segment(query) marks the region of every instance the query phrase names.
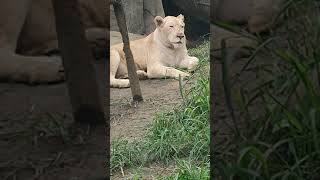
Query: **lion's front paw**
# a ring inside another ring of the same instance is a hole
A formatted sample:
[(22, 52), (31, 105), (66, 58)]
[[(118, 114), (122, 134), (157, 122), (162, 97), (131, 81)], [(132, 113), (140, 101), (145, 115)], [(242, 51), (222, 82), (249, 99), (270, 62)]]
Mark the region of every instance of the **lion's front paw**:
[(198, 58), (195, 57), (191, 57), (189, 63), (188, 67), (188, 71), (192, 72), (193, 71), (196, 69), (199, 63), (199, 62)]
[(146, 80), (148, 76), (146, 72), (141, 70), (137, 70), (136, 72), (138, 76), (139, 80)]
[(44, 83), (51, 83), (63, 81), (65, 78), (62, 62), (61, 58), (55, 57), (51, 58), (47, 57), (42, 58), (44, 59), (37, 59), (33, 61), (26, 61), (23, 66), (19, 67), (16, 74), (14, 74), (12, 79), (15, 81), (23, 82), (31, 84)]

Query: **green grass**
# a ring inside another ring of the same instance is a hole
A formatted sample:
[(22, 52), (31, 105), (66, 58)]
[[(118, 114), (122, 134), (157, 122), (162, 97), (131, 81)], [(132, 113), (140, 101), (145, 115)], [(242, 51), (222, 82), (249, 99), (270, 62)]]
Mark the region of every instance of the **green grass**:
[[(202, 45), (189, 51), (190, 54), (199, 58), (200, 62), (199, 67), (185, 85), (181, 85), (181, 93), (183, 97), (183, 103), (179, 106), (168, 112), (159, 112), (155, 117), (149, 128), (148, 132), (143, 139), (130, 142), (124, 139), (117, 139), (112, 141), (111, 162), (111, 166), (112, 172), (127, 167), (134, 167), (145, 166), (151, 163), (156, 162), (169, 163), (182, 160), (180, 159), (189, 159), (180, 163), (178, 173), (167, 178), (170, 179), (177, 179), (174, 177), (195, 177), (198, 175), (202, 177), (208, 177), (209, 165), (208, 166), (209, 158), (209, 111), (210, 107), (209, 102), (209, 74), (204, 69), (208, 67), (209, 61), (209, 42), (205, 41)], [(186, 166), (188, 162), (193, 162), (192, 166)]]
[(203, 180), (210, 179), (209, 164), (199, 165), (194, 165), (192, 162), (188, 161), (178, 161), (178, 168), (176, 172), (171, 175), (166, 177), (161, 177), (157, 179), (161, 180)]
[[(238, 97), (228, 93), (230, 102), (233, 98), (238, 100), (237, 106), (244, 122), (237, 121), (233, 122), (237, 127), (246, 126), (233, 134), (237, 138), (232, 138), (224, 144), (226, 151), (222, 152), (216, 152), (219, 156), (215, 165), (222, 179), (293, 179), (320, 179), (320, 143), (319, 139), (320, 121), (320, 93), (319, 89), (320, 75), (319, 71), (320, 51), (320, 24), (319, 17), (320, 13), (319, 2), (312, 0), (288, 0), (286, 8), (282, 12), (279, 19), (282, 25), (278, 30), (271, 33), (270, 37), (257, 38), (262, 46), (255, 51), (263, 51), (275, 63), (271, 66), (261, 65), (257, 66), (253, 61), (248, 63), (251, 70), (255, 68), (256, 74), (263, 75), (259, 83), (254, 82), (238, 89)], [(261, 113), (255, 113), (248, 110), (257, 105), (260, 101), (259, 109)], [(250, 60), (260, 61), (253, 56)], [(226, 93), (232, 90), (224, 88)], [(254, 52), (251, 54), (260, 54)]]

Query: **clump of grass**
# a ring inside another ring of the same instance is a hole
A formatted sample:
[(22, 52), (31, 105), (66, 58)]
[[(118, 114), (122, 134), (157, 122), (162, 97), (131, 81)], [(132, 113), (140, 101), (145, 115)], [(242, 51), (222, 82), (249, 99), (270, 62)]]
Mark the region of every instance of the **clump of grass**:
[(124, 139), (117, 139), (112, 142), (111, 150), (112, 154), (111, 161), (111, 169), (121, 169), (126, 166), (131, 166), (141, 164), (144, 162), (142, 157), (143, 155), (143, 150), (140, 149), (143, 148), (143, 142), (136, 141), (130, 142), (128, 140)]
[[(320, 41), (320, 24), (319, 17), (320, 13), (319, 2), (312, 0), (291, 0), (286, 2), (286, 9), (283, 10), (281, 17), (283, 26), (280, 31), (276, 31), (271, 35), (276, 36), (278, 40), (263, 48), (275, 62), (273, 66), (265, 66), (256, 72), (268, 74), (262, 83), (260, 83), (250, 90), (246, 87), (241, 87), (239, 108), (246, 124), (246, 128), (241, 130), (240, 135), (226, 143), (228, 151), (223, 153), (228, 155), (227, 161), (221, 158), (222, 161), (216, 163), (219, 173), (223, 179), (319, 179), (320, 155), (319, 131), (320, 129), (320, 96), (319, 89), (320, 75), (319, 71), (320, 49), (318, 45)], [(257, 114), (252, 113), (249, 109), (256, 105), (259, 101), (259, 109), (261, 112)]]
[(149, 150), (155, 153), (151, 155), (152, 159), (165, 161), (169, 160), (173, 157), (179, 158), (184, 157), (192, 157), (193, 159), (200, 160), (205, 159), (209, 152), (209, 127), (208, 123), (209, 101), (209, 94), (208, 80), (199, 77), (197, 84), (204, 83), (200, 86), (190, 88), (189, 93), (186, 97), (183, 106), (170, 112), (157, 115), (148, 135), (147, 136), (148, 141), (147, 144)]
[(209, 58), (209, 42), (205, 41), (202, 45), (194, 49), (190, 50), (190, 54), (197, 56), (199, 58), (201, 68), (195, 72), (195, 74), (181, 91), (183, 94), (184, 99), (182, 105), (173, 109), (172, 111), (158, 113), (150, 126), (147, 134), (143, 139), (130, 142), (123, 139), (114, 140), (112, 143), (111, 160), (111, 169), (114, 170), (132, 166), (142, 166), (152, 162), (161, 162), (168, 163), (176, 159), (187, 158), (195, 162), (200, 162), (207, 163), (209, 160), (209, 104), (209, 75), (200, 70), (208, 66)]
[(203, 180), (210, 179), (209, 164), (205, 164), (197, 165), (196, 163), (188, 161), (182, 160), (183, 161), (178, 161), (178, 168), (176, 171), (176, 172), (169, 176), (165, 177), (160, 177), (157, 179), (162, 180), (176, 180), (180, 179), (187, 180)]

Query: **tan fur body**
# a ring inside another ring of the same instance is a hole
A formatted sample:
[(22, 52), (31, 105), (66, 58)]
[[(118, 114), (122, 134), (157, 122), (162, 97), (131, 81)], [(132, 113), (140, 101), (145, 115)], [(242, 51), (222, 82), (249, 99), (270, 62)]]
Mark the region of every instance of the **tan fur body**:
[[(184, 32), (184, 27), (183, 16), (181, 15), (177, 17), (169, 16), (164, 18), (158, 17), (155, 18), (155, 22), (157, 26), (156, 30), (144, 38), (130, 42), (130, 45), (136, 66), (139, 78), (162, 78), (164, 77), (175, 78), (188, 76), (189, 74), (176, 69), (174, 67), (186, 68), (189, 70), (194, 70), (198, 63), (198, 58), (189, 56), (187, 52), (186, 43)], [(120, 79), (123, 78), (127, 78), (128, 75), (125, 57), (123, 50), (123, 44), (118, 44), (110, 47), (110, 79), (111, 87), (116, 87), (121, 88), (130, 86), (128, 79)]]

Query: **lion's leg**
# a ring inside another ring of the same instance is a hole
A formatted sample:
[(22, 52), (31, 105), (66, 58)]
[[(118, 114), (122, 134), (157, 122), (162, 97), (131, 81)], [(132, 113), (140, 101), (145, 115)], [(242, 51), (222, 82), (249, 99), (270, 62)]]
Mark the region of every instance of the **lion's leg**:
[(171, 67), (167, 67), (162, 65), (157, 65), (150, 68), (148, 68), (147, 72), (148, 78), (162, 78), (166, 77), (173, 78), (179, 78), (179, 75), (184, 78), (185, 77), (189, 76), (189, 73), (186, 73), (179, 70), (175, 69)]
[(189, 56), (188, 56), (184, 59), (183, 59), (179, 65), (180, 68), (187, 68), (189, 72), (190, 71), (194, 71), (196, 68), (199, 62), (198, 58)]
[(61, 59), (56, 57), (50, 58), (45, 56), (41, 57), (34, 57), (17, 55), (15, 52), (17, 47), (18, 39), (20, 34), (26, 18), (31, 6), (32, 0), (3, 0), (0, 7), (0, 11), (3, 16), (0, 16), (0, 80), (34, 83), (41, 82), (54, 82), (59, 81), (64, 79), (63, 72), (61, 72), (62, 68), (62, 64)]
[[(118, 70), (121, 74), (121, 71), (123, 71), (123, 67), (120, 67), (120, 57), (119, 53), (115, 50), (111, 50), (110, 53), (110, 87), (121, 88), (125, 88), (130, 87), (130, 84), (128, 79), (116, 79), (116, 74)], [(122, 69), (119, 69), (120, 68)]]
[(143, 80), (147, 79), (148, 76), (146, 72), (142, 70), (137, 70), (136, 72), (138, 76), (139, 80)]
[(19, 36), (25, 21), (28, 13), (31, 7), (32, 0), (2, 0), (0, 8), (1, 15), (0, 18), (0, 49), (5, 48), (11, 51), (15, 51), (17, 44)]
[(59, 82), (64, 80), (64, 74), (61, 59), (60, 57), (50, 57), (50, 58), (46, 56), (30, 57), (18, 55), (7, 51), (3, 51), (3, 49), (0, 49), (0, 81), (10, 81), (27, 83), (32, 84), (36, 83)]

